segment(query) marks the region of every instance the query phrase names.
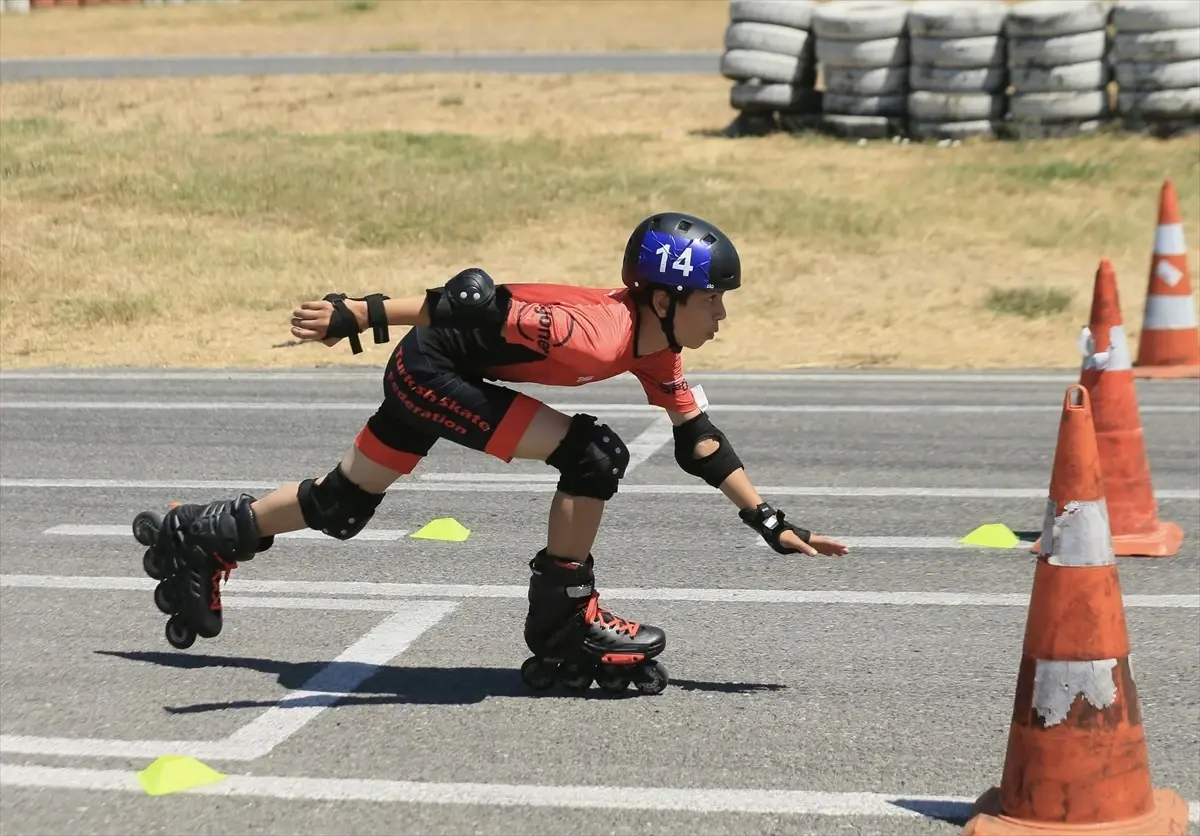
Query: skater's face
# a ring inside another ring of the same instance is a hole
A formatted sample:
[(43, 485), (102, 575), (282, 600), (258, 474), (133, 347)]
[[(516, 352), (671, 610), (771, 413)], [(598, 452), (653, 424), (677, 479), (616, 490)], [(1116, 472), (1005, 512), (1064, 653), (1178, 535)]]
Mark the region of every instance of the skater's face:
[[(715, 338), (721, 320), (725, 319), (726, 313), (723, 301), (723, 291), (696, 291), (676, 306), (674, 317), (674, 332), (676, 340), (685, 348), (696, 349)], [(665, 315), (668, 301), (665, 294), (657, 294), (660, 298), (655, 300), (661, 314)]]

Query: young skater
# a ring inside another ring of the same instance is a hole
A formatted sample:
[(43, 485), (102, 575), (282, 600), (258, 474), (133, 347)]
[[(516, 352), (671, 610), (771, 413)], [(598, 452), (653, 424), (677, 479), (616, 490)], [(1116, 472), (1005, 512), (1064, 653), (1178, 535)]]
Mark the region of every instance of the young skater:
[(259, 499), (244, 494), (235, 499), (173, 506), (164, 517), (145, 511), (134, 520), (134, 536), (148, 548), (143, 566), (160, 582), (154, 600), (170, 617), (165, 635), (172, 646), (187, 648), (200, 636), (215, 637), (222, 628), (220, 584), (238, 564), (269, 548), (276, 534), (310, 528), (342, 541), (356, 536), (369, 522), (391, 484), (414, 469), (440, 438), (509, 461), (515, 458), (542, 461), (560, 473), (550, 507), (546, 542), (532, 558), (524, 638), (532, 654), (521, 673), (534, 688), (548, 687), (557, 679), (570, 687), (587, 688), (594, 678), (601, 687), (619, 691), (632, 682), (646, 694), (662, 691), (668, 676), (656, 659), (666, 643), (663, 629), (621, 618), (598, 604), (591, 551), (606, 502), (616, 494), (630, 456), (623, 441), (610, 427), (585, 414), (568, 415), (491, 380), (577, 386), (630, 372), (639, 380), (649, 403), (664, 408), (673, 422), (674, 458), (684, 471), (721, 491), (738, 509), (739, 518), (780, 554), (845, 555), (846, 545), (792, 525), (754, 490), (729, 439), (712, 422), (684, 376), (681, 349), (698, 349), (715, 336), (725, 315), (723, 294), (741, 286), (741, 264), (735, 245), (716, 226), (692, 215), (665, 211), (645, 219), (632, 231), (624, 251), (621, 289), (595, 289), (562, 284), (496, 284), (484, 270), (470, 267), (417, 298), (394, 299), (379, 293), (356, 299), (335, 293), (294, 310), (291, 331), (297, 339), (334, 345), (348, 337), (356, 354), (362, 349), (357, 335), (372, 328), (376, 343), (387, 343), (389, 326), (412, 326), (391, 355), (383, 374), (383, 399), (338, 464), (326, 475), (284, 485)]

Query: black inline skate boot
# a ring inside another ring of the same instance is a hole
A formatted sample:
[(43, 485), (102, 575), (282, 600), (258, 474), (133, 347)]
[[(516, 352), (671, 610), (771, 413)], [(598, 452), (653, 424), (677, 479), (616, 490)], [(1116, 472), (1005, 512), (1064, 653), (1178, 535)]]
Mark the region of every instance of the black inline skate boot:
[(194, 643), (197, 635), (207, 638), (217, 637), (222, 628), (222, 610), (220, 584), (240, 562), (250, 561), (256, 552), (266, 551), (273, 543), (274, 537), (261, 537), (250, 506), (255, 498), (243, 493), (238, 499), (212, 502), (204, 505), (173, 503), (164, 517), (153, 511), (142, 511), (132, 521), (135, 539), (147, 547), (143, 561), (144, 572), (160, 582), (154, 592), (154, 600), (159, 610), (170, 616), (165, 631), (168, 642), (176, 648), (186, 649)]
[(534, 655), (523, 663), (520, 674), (527, 684), (537, 690), (549, 689), (556, 681), (573, 690), (586, 690), (593, 680), (604, 690), (611, 693), (622, 693), (631, 682), (644, 694), (658, 694), (665, 688), (668, 681), (666, 668), (653, 658), (665, 650), (666, 634), (659, 628), (620, 618), (599, 605), (594, 583), (593, 559), (590, 554), (585, 562), (553, 557), (543, 549), (530, 562), (529, 608), (524, 631), (525, 641)]

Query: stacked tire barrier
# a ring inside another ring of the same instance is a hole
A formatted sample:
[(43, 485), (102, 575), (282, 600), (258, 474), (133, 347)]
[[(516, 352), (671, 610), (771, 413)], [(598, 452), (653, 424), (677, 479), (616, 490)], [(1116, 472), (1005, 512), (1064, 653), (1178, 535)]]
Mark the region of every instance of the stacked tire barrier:
[(815, 89), (816, 73), (814, 39), (810, 30), (814, 4), (811, 0), (729, 0), (730, 21), (724, 36), (724, 51), (720, 63), (720, 74), (735, 82), (730, 91), (730, 106), (740, 114), (730, 129), (730, 133), (756, 135), (769, 132), (790, 119), (803, 119), (820, 111), (820, 96)]
[(825, 130), (836, 135), (863, 139), (896, 136), (902, 134), (907, 116), (909, 45), (907, 19), (911, 4), (905, 0), (835, 0), (818, 6), (813, 10), (812, 30), (816, 37), (816, 56), (823, 74), (822, 124)]
[(1008, 8), (1002, 0), (915, 0), (908, 15), (911, 61), (908, 73), (910, 92), (908, 99), (908, 134), (915, 139), (961, 139), (971, 136), (994, 136), (1000, 131), (1008, 106), (1006, 92), (1008, 81), (1004, 29)]
[(1098, 130), (1110, 116), (1108, 49), (1108, 28), (1109, 5), (1105, 0), (1027, 0), (1009, 7), (1005, 23), (1009, 74), (1011, 89), (1007, 133), (1016, 138), (1062, 136)]
[(1110, 19), (1115, 33), (1112, 51), (1112, 62), (1118, 86), (1118, 113), (1126, 128), (1132, 130), (1146, 130), (1155, 135), (1165, 136), (1194, 131), (1200, 126), (1200, 3), (1175, 0), (1117, 0), (1112, 9)]

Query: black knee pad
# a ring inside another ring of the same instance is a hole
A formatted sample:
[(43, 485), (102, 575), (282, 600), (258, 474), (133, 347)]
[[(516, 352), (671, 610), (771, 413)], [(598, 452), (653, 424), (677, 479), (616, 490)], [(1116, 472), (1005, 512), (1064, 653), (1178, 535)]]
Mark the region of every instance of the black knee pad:
[(315, 479), (304, 480), (299, 486), (298, 497), (304, 520), (309, 527), (340, 540), (347, 540), (355, 536), (364, 529), (386, 494), (373, 494), (363, 490), (342, 473), (339, 465), (329, 472), (319, 485)]
[(596, 417), (584, 414), (575, 414), (563, 441), (547, 459), (547, 464), (560, 471), (561, 475), (557, 486), (559, 490), (571, 496), (608, 500), (616, 493), (620, 480), (624, 477), (629, 458), (627, 447), (617, 434), (608, 425), (596, 424)]

